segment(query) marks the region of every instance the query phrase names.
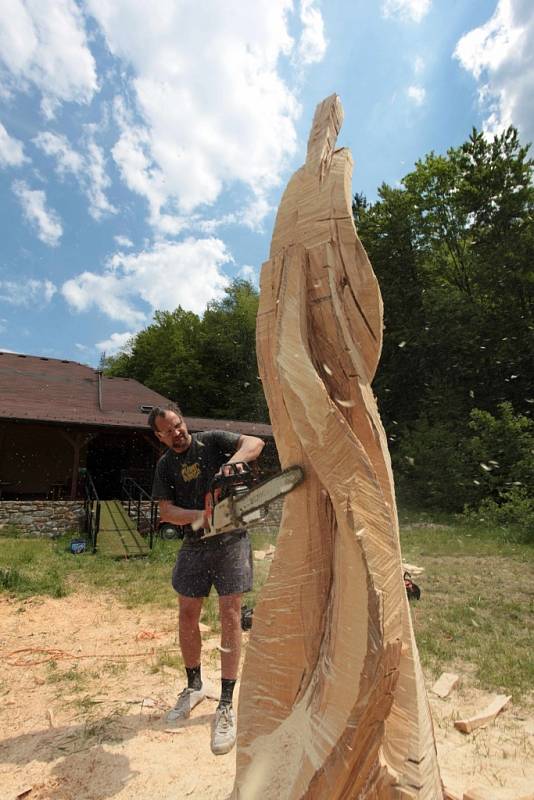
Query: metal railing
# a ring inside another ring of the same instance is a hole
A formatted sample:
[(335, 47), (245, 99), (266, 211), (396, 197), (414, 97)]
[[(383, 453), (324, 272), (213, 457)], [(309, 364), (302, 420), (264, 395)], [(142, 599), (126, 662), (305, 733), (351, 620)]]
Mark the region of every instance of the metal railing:
[(154, 534), (156, 529), (158, 510), (157, 502), (151, 496), (135, 479), (128, 475), (121, 476), (121, 501), (127, 510), (128, 515), (136, 521), (137, 530), (143, 535), (148, 535), (150, 550), (153, 546)]
[(100, 524), (101, 502), (96, 491), (92, 477), (86, 470), (84, 473), (84, 528), (90, 539), (93, 553), (96, 553), (97, 543), (97, 538)]

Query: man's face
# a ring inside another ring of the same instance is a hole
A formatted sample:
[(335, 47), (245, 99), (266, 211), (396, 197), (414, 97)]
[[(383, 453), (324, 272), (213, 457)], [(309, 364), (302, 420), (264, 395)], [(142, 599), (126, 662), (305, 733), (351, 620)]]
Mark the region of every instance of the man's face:
[(156, 433), (157, 438), (168, 447), (177, 453), (183, 453), (188, 449), (191, 443), (191, 437), (188, 431), (185, 421), (182, 417), (171, 411), (166, 411), (164, 417), (157, 417), (155, 423), (157, 428)]

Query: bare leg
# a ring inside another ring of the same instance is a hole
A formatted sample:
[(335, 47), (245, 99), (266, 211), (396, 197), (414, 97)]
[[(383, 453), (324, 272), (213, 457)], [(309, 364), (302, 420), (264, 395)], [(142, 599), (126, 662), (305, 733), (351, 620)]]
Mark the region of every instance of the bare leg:
[(200, 665), (201, 653), (201, 639), (199, 627), (199, 622), (204, 598), (195, 598), (179, 595), (178, 599), (179, 607), (179, 638), (180, 646), (185, 667), (191, 668)]
[(232, 680), (237, 679), (241, 647), (241, 604), (242, 594), (219, 596), (219, 607), (221, 626), (221, 671), (223, 679)]

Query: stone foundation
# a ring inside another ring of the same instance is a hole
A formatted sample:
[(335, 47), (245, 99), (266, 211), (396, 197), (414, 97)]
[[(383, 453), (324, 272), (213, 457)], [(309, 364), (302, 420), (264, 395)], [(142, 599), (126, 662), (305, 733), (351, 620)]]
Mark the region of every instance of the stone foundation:
[[(68, 532), (76, 534), (81, 532), (83, 517), (83, 502), (62, 500), (55, 501), (45, 500), (19, 501), (2, 500), (0, 504), (0, 529), (10, 525), (16, 527), (23, 535), (56, 537)], [(273, 501), (270, 505), (268, 514), (265, 520), (249, 526), (250, 532), (277, 532), (279, 528), (283, 506), (283, 499)], [(149, 516), (150, 503), (144, 501), (141, 505), (142, 512)], [(135, 519), (137, 510), (136, 503), (131, 504), (131, 516)], [(147, 522), (141, 515), (141, 525)]]
[(76, 534), (80, 533), (83, 517), (83, 501), (51, 501), (43, 500), (19, 501), (1, 500), (0, 505), (0, 529), (11, 525), (17, 528), (23, 535), (56, 537), (68, 532)]

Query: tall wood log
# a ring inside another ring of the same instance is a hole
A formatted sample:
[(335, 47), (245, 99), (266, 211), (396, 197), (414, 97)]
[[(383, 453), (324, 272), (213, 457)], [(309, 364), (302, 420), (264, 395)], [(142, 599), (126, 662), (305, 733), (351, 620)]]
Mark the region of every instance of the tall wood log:
[(392, 474), (386, 439), (370, 385), (378, 363), (382, 339), (382, 303), (376, 278), (355, 230), (351, 210), (352, 160), (348, 149), (334, 149), (344, 112), (335, 94), (318, 105), (309, 140), (306, 163), (290, 180), (278, 210), (269, 260), (263, 265), (257, 331), (258, 362), (282, 465), (302, 464), (307, 475), (304, 484), (287, 496), (273, 564), (256, 609), (242, 676), (239, 710), (235, 797), (241, 800), (295, 800), (302, 798), (329, 800), (409, 798), (439, 800), (443, 797), (430, 715), (403, 582)]

